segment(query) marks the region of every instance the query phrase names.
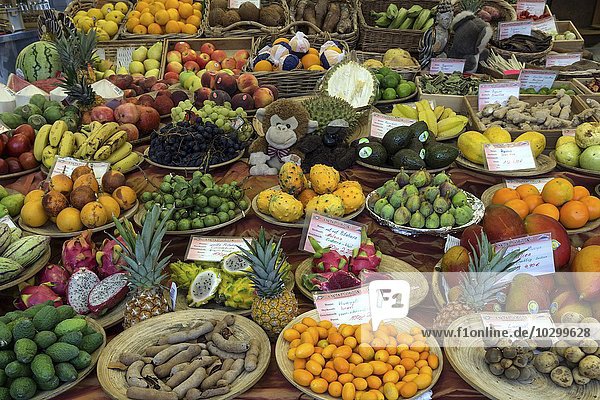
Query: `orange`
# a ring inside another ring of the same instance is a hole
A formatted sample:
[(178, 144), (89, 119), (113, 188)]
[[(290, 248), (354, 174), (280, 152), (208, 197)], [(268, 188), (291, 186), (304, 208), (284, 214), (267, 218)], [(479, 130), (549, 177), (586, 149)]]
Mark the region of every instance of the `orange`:
[(177, 9), (167, 9), (167, 11), (171, 20), (173, 21), (177, 21), (180, 19), (179, 14)]
[(328, 388), (328, 394), (334, 397), (341, 397), (342, 392), (343, 388), (342, 384), (339, 382), (330, 382)]
[(534, 208), (534, 209), (531, 214), (540, 214), (548, 216), (558, 221), (560, 216), (559, 211), (557, 207), (553, 205), (548, 203), (544, 203)]
[(179, 1), (177, 0), (166, 0), (164, 4), (166, 9), (177, 9), (179, 5)]
[(198, 2), (194, 2), (192, 5), (194, 9), (194, 10), (201, 11), (202, 9), (202, 4)]
[(529, 214), (530, 208), (529, 210), (529, 206), (524, 200), (518, 199), (514, 199), (512, 200), (507, 201), (509, 202), (504, 203), (504, 205), (514, 210), (523, 219)]
[(168, 23), (170, 19), (170, 17), (169, 13), (165, 10), (160, 10), (156, 12), (155, 17), (155, 21), (160, 25), (166, 25), (167, 21)]
[(140, 23), (146, 27), (149, 27), (153, 22), (154, 24), (154, 16), (150, 13), (143, 13), (140, 17)]
[(315, 65), (320, 65), (320, 59), (318, 55), (308, 53), (301, 58), (301, 61), (304, 68), (307, 69), (312, 66)]
[(201, 18), (195, 15), (192, 15), (188, 17), (186, 21), (186, 24), (190, 24), (196, 27), (197, 28), (200, 26)]
[(555, 178), (550, 181), (544, 185), (542, 192), (542, 197), (545, 202), (552, 204), (556, 206), (560, 206), (573, 199), (573, 185), (567, 180), (563, 178)]
[(530, 214), (538, 205), (544, 204), (544, 202), (541, 195), (530, 195), (522, 199), (528, 205)]
[(520, 199), (520, 195), (519, 194), (515, 189), (507, 188), (502, 188), (497, 191), (494, 194), (492, 199), (492, 203), (495, 204), (505, 204), (507, 201), (515, 199)]
[(582, 186), (574, 186), (573, 189), (573, 196), (572, 200), (579, 200), (584, 197), (589, 196), (590, 196), (590, 193), (588, 189)]
[(155, 23), (153, 23), (148, 26), (148, 33), (151, 34), (161, 34), (163, 33), (162, 28), (159, 24)]
[(538, 189), (533, 185), (529, 184), (524, 184), (517, 187), (516, 190), (519, 194), (522, 200), (523, 199), (530, 195), (538, 195), (540, 194)]
[(141, 14), (141, 12), (136, 10), (135, 10), (130, 13), (129, 18), (136, 17), (134, 18), (139, 18)]
[(577, 229), (582, 227), (588, 222), (589, 218), (589, 212), (587, 207), (582, 201), (571, 200), (566, 203), (561, 207), (560, 212), (560, 218), (559, 220), (564, 227), (568, 229)]
[(138, 25), (134, 27), (132, 33), (139, 34), (146, 34), (147, 32), (147, 28), (143, 25)]
[(129, 32), (133, 32), (134, 27), (140, 24), (140, 22), (139, 18), (135, 17), (131, 17), (127, 20), (126, 25), (126, 27)]
[(193, 14), (193, 15), (198, 17), (201, 18), (202, 18), (202, 12), (200, 10), (196, 9), (194, 9)]
[(183, 31), (185, 27), (185, 22), (181, 21), (178, 21), (178, 26), (179, 24), (180, 31)]
[(587, 206), (589, 214), (589, 219), (591, 220), (595, 220), (599, 218), (600, 218), (600, 200), (598, 197), (594, 196), (587, 196), (579, 200)]
[(253, 69), (257, 72), (262, 71), (262, 72), (267, 71), (271, 71), (273, 70), (273, 66), (269, 61), (265, 60), (261, 60), (255, 64)]
[(191, 24), (187, 24), (187, 22), (182, 29), (182, 33), (191, 34), (193, 34), (197, 33), (197, 27)]
[(311, 47), (311, 49), (310, 47), (307, 53), (310, 54), (317, 55), (317, 56), (319, 55), (319, 51), (316, 49)]
[(165, 32), (170, 34), (171, 33), (180, 33), (180, 28), (178, 23), (176, 22), (178, 21), (171, 20), (167, 22), (167, 23), (165, 26)]
[(143, 1), (138, 1), (137, 6), (136, 4), (135, 10), (141, 12), (146, 8), (150, 6), (149, 5), (147, 2)]
[(180, 4), (178, 8), (179, 14), (180, 15), (182, 19), (186, 19), (190, 16), (193, 15), (193, 10), (194, 10), (191, 4), (183, 3), (181, 4)]

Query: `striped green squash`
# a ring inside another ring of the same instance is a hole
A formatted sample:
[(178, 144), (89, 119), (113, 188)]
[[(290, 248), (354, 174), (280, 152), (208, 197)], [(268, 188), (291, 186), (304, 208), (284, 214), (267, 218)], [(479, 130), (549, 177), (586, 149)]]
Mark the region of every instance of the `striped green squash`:
[(17, 276), (22, 272), (24, 268), (17, 262), (13, 260), (6, 258), (0, 257), (0, 282), (5, 282), (12, 279)]
[(27, 81), (32, 82), (55, 77), (57, 71), (61, 70), (61, 63), (57, 52), (52, 44), (47, 41), (38, 41), (27, 46), (21, 51), (17, 57), (15, 65), (15, 71), (21, 71)]

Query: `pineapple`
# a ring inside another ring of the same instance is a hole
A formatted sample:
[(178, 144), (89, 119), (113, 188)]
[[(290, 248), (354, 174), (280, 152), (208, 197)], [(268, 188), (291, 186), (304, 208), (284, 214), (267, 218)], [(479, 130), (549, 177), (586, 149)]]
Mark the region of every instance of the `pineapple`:
[(286, 261), (281, 248), (281, 237), (275, 246), (273, 237), (267, 242), (264, 229), (260, 229), (258, 239), (252, 239), (251, 243), (246, 243), (249, 250), (239, 248), (244, 252), (240, 255), (251, 265), (251, 270), (246, 273), (255, 288), (256, 296), (252, 305), (251, 314), (254, 321), (261, 326), (273, 340), (282, 330), (298, 314), (298, 303), (294, 293), (290, 290), (286, 289), (284, 281), (287, 271)]
[(463, 11), (471, 11), (476, 14), (477, 12), (481, 10), (482, 5), (482, 1), (480, 0), (460, 0), (460, 6)]
[(164, 271), (169, 262), (171, 255), (161, 258), (166, 246), (161, 246), (162, 240), (166, 232), (166, 222), (173, 210), (169, 210), (168, 215), (159, 222), (159, 218), (161, 211), (159, 206), (155, 205), (146, 217), (140, 234), (136, 235), (130, 222), (125, 220), (123, 224), (113, 217), (118, 231), (125, 243), (123, 257), (127, 264), (123, 269), (129, 273), (128, 277), (132, 298), (126, 302), (123, 325), (125, 329), (137, 323), (155, 316), (169, 312), (169, 300), (161, 283), (166, 277)]
[(446, 304), (440, 311), (434, 320), (434, 329), (444, 329), (453, 321), (463, 316), (482, 311), (486, 305), (492, 301), (498, 292), (505, 286), (497, 283), (500, 273), (513, 271), (515, 263), (525, 251), (514, 251), (506, 254), (506, 248), (496, 253), (493, 246), (488, 240), (487, 235), (482, 234), (481, 240), (477, 239), (480, 251), (480, 256), (473, 250), (469, 263), (469, 273), (465, 275), (459, 286), (459, 292), (457, 299)]

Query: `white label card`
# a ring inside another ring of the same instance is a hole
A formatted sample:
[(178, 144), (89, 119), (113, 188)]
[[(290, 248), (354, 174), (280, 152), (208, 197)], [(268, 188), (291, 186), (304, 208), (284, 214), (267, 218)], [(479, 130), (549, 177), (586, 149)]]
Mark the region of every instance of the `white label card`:
[(117, 67), (121, 67), (122, 66), (128, 68), (129, 65), (132, 60), (132, 55), (136, 48), (132, 47), (118, 47), (117, 50), (116, 61)]
[(530, 35), (533, 26), (532, 21), (528, 20), (523, 21), (507, 22), (500, 22), (498, 25), (498, 40), (506, 39), (518, 34), (526, 35)]
[(70, 176), (74, 169), (80, 166), (89, 166), (93, 171), (96, 178), (100, 183), (102, 177), (110, 168), (110, 163), (106, 162), (88, 162), (81, 160), (76, 159), (69, 157), (58, 157), (56, 160), (54, 165), (49, 173), (49, 177), (52, 177), (56, 175), (63, 174)]
[(516, 10), (518, 15), (519, 14), (524, 11), (528, 11), (531, 14), (535, 16), (540, 16), (544, 14), (546, 4), (546, 0), (525, 0), (523, 1), (517, 1)]
[(1, 218), (0, 219), (0, 224), (4, 224), (8, 225), (10, 228), (14, 228), (18, 227), (16, 225), (10, 216), (11, 215), (6, 215)]
[(506, 104), (511, 96), (519, 97), (520, 85), (519, 81), (511, 81), (513, 82), (494, 83), (480, 84), (478, 98), (478, 110), (481, 111), (486, 105), (498, 103), (504, 105)]
[(450, 74), (454, 72), (464, 72), (465, 59), (441, 58), (432, 58), (430, 66), (430, 73), (435, 74), (439, 72)]
[[(186, 260), (219, 262), (226, 256), (234, 252), (240, 251), (238, 246), (247, 249), (249, 249), (243, 238), (235, 237), (215, 237), (191, 236), (186, 255)], [(251, 241), (250, 237), (245, 240)]]
[(546, 183), (554, 178), (533, 178), (531, 179), (515, 179), (505, 180), (505, 184), (507, 188), (515, 189), (520, 186), (526, 184), (530, 184), (534, 186), (541, 192)]
[(520, 74), (518, 80), (520, 83), (522, 89), (527, 89), (532, 88), (538, 91), (544, 87), (548, 88), (552, 87), (556, 78), (558, 74), (557, 71), (543, 70), (523, 69)]
[(445, 244), (444, 249), (445, 254), (451, 248), (455, 246), (459, 246), (460, 244), (460, 239), (451, 235), (447, 235)]
[(383, 138), (388, 131), (396, 127), (401, 126), (409, 126), (416, 122), (415, 120), (404, 118), (396, 117), (380, 113), (372, 112), (370, 118), (370, 137)]
[(370, 318), (369, 288), (364, 286), (348, 290), (325, 292), (313, 292), (314, 302), (319, 315), (320, 320), (328, 320), (332, 322), (334, 326), (338, 326), (343, 323), (350, 324), (358, 324), (367, 323)]
[(548, 34), (554, 34), (558, 33), (556, 22), (554, 17), (547, 17), (549, 18), (538, 19), (540, 20), (533, 21), (533, 28), (534, 30), (538, 30)]
[(562, 132), (562, 136), (566, 136), (575, 137), (576, 131), (576, 129), (563, 129)]
[(484, 154), (488, 170), (493, 171), (511, 171), (537, 168), (529, 142), (523, 141), (521, 142), (490, 144), (484, 144)]
[(250, 2), (256, 6), (258, 8), (260, 8), (261, 7), (260, 0), (229, 0), (229, 8), (239, 8), (241, 4), (242, 4), (249, 1)]
[(301, 249), (311, 253), (315, 252), (308, 238), (311, 237), (315, 239), (321, 247), (329, 247), (343, 255), (351, 255), (354, 249), (359, 247), (361, 242), (361, 236), (363, 225), (348, 221), (344, 221), (314, 213), (307, 216), (308, 222), (303, 245)]
[[(480, 314), (484, 328), (498, 330), (506, 330), (508, 334), (512, 334), (520, 330), (529, 329), (534, 327), (538, 328), (543, 327), (554, 327), (554, 323), (549, 313), (530, 314), (497, 313), (480, 313)], [(528, 337), (530, 335), (523, 335)]]
[(175, 311), (176, 309), (177, 295), (178, 291), (177, 284), (174, 282), (172, 282), (170, 287), (169, 292), (171, 303), (172, 311)]
[(552, 239), (551, 233), (544, 233), (508, 240), (493, 244), (497, 251), (506, 248), (506, 252), (519, 251), (525, 250), (516, 263), (517, 270), (504, 275), (497, 281), (501, 283), (510, 282), (517, 274), (524, 273), (532, 275), (543, 275), (555, 272), (553, 252), (553, 246), (563, 245)]
[(101, 48), (96, 48), (95, 52), (97, 56), (101, 59), (106, 59), (106, 56), (105, 49)]
[(560, 54), (548, 54), (546, 58), (546, 62), (545, 67), (559, 66), (566, 66), (571, 65), (581, 60), (582, 56), (582, 53), (564, 53)]

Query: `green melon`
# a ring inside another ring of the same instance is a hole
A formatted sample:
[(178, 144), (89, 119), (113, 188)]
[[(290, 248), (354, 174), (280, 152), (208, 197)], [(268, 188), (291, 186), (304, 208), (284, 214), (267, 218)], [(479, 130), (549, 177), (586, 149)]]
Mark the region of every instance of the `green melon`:
[(27, 81), (32, 82), (55, 77), (56, 73), (61, 69), (61, 63), (57, 52), (51, 42), (45, 41), (38, 41), (26, 46), (19, 54), (16, 60), (15, 67), (15, 71), (21, 71)]

